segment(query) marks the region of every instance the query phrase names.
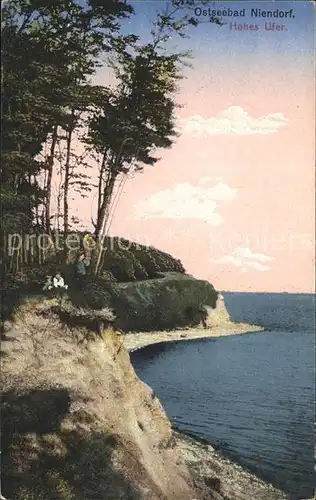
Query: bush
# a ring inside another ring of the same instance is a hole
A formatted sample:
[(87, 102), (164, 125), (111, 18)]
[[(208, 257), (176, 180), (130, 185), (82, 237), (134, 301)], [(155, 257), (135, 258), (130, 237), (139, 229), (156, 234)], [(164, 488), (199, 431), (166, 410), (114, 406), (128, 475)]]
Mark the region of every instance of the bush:
[(118, 281), (131, 281), (135, 279), (135, 276), (133, 264), (124, 251), (116, 251), (109, 249), (106, 252), (104, 259), (103, 269), (110, 272)]
[(116, 282), (116, 280), (112, 272), (108, 270), (102, 270), (100, 274), (100, 282), (102, 282), (106, 284), (110, 282)]
[(140, 249), (137, 248), (133, 249), (133, 253), (136, 258), (139, 262), (140, 264), (145, 270), (149, 278), (153, 278), (157, 277), (157, 274), (160, 270), (159, 266), (156, 260), (153, 252), (151, 252), (149, 248), (145, 247), (144, 247)]
[(90, 308), (94, 309), (99, 310), (105, 307), (111, 307), (112, 300), (111, 287), (109, 286), (109, 282), (105, 282), (101, 277), (96, 281), (88, 281), (83, 291), (74, 287), (70, 287), (67, 292), (67, 294), (71, 302), (77, 307)]
[(24, 297), (28, 290), (29, 283), (27, 279), (24, 274), (19, 274), (15, 275), (11, 274), (7, 274), (1, 281), (1, 292), (0, 297), (1, 303), (1, 320), (4, 321), (10, 319), (15, 310), (22, 302)]
[(163, 278), (137, 282), (122, 285), (118, 283), (115, 287), (115, 292), (112, 296), (114, 308), (118, 317), (117, 326), (124, 331), (147, 331), (171, 329), (177, 327), (193, 326), (199, 324), (202, 318), (202, 314), (200, 308), (202, 303), (215, 309), (218, 294), (209, 282), (178, 273), (173, 273)]
[(133, 256), (135, 260), (134, 264), (134, 268), (135, 276), (136, 280), (145, 280), (149, 278), (148, 274), (146, 270), (142, 265), (133, 255)]
[(149, 247), (128, 241), (129, 240), (114, 238), (106, 238), (104, 245), (107, 247), (104, 256), (102, 267), (102, 272), (107, 272), (111, 274), (116, 281), (123, 282), (156, 278), (159, 272), (172, 272), (185, 273), (185, 270), (180, 260), (173, 258), (172, 256), (153, 247)]

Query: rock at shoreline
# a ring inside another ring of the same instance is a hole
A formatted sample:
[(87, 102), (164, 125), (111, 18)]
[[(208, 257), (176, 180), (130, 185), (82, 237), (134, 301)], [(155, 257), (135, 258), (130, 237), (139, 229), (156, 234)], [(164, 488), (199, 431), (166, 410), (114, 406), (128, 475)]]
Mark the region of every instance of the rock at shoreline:
[(175, 438), (179, 448), (180, 448), (187, 464), (193, 473), (196, 485), (200, 490), (200, 498), (206, 500), (248, 500), (252, 499), (257, 500), (289, 500), (289, 497), (283, 492), (275, 488), (270, 484), (266, 483), (237, 464), (225, 458), (210, 445), (204, 444), (189, 437), (182, 433), (174, 432)]
[(203, 305), (202, 307), (206, 313), (204, 319), (203, 324), (205, 328), (211, 328), (220, 326), (224, 326), (226, 324), (231, 322), (230, 316), (226, 308), (225, 302), (223, 296), (219, 294), (217, 298), (215, 308), (212, 308), (207, 305)]

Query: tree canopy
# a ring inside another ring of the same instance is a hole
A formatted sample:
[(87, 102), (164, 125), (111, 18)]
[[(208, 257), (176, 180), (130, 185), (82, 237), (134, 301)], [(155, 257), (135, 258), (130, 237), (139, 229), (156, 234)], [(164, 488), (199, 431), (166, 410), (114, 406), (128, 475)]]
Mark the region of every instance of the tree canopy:
[[(122, 0), (86, 0), (60, 0), (53, 2), (42, 0), (9, 0), (2, 5), (2, 118), (1, 209), (2, 213), (1, 242), (3, 253), (8, 234), (40, 232), (51, 234), (59, 230), (67, 234), (76, 220), (71, 217), (70, 202), (74, 196), (85, 196), (95, 189), (98, 193), (97, 209), (93, 219), (96, 236), (105, 235), (110, 205), (117, 181), (130, 173), (140, 171), (147, 165), (157, 165), (159, 150), (171, 147), (177, 136), (175, 123), (176, 95), (184, 64), (190, 54), (166, 50), (170, 36), (186, 36), (187, 28), (199, 24), (194, 14), (195, 3), (188, 0), (172, 0), (160, 9), (152, 23), (150, 40), (143, 44), (136, 32), (124, 36), (122, 25), (135, 14), (132, 4)], [(115, 78), (115, 85), (96, 85), (92, 79), (101, 65), (106, 66)], [(33, 257), (24, 252), (19, 252), (9, 268), (16, 268)], [(96, 186), (91, 177), (91, 165), (99, 167)], [(58, 193), (53, 193), (53, 176), (59, 179)], [(45, 255), (36, 257), (45, 260)]]

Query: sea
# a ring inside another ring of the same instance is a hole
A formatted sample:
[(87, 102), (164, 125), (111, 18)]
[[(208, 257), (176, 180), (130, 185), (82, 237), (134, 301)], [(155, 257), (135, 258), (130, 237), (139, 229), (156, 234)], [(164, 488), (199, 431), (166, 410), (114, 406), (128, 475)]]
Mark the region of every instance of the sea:
[(153, 388), (161, 401), (174, 427), (211, 444), (222, 453), (266, 481), (286, 492), (291, 500), (307, 499), (313, 497), (315, 484), (314, 459), (315, 383), (315, 295), (306, 294), (238, 293), (224, 293), (225, 302), (232, 320), (265, 326), (264, 332), (202, 340), (185, 341), (155, 345), (133, 353), (131, 357), (137, 376)]

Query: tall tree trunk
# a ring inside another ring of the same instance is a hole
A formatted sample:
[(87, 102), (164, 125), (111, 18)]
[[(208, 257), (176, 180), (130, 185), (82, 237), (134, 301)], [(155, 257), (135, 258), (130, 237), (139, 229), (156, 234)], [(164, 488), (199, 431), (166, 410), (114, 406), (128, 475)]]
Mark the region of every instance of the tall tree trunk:
[(95, 235), (98, 239), (102, 232), (104, 225), (106, 217), (108, 207), (112, 196), (115, 183), (117, 176), (117, 172), (111, 172), (104, 189), (102, 203), (99, 209), (97, 222), (95, 230)]
[[(100, 170), (99, 185), (98, 212), (97, 222), (95, 226), (95, 235), (97, 239), (102, 233), (107, 214), (107, 210), (109, 206), (111, 199), (114, 187), (115, 182), (120, 172), (122, 164), (123, 152), (125, 144), (132, 140), (128, 137), (125, 137), (121, 144), (119, 151), (117, 153), (113, 153), (109, 161), (108, 170), (108, 175), (101, 197), (100, 186), (102, 186), (102, 178), (106, 168), (105, 169), (106, 151), (103, 158), (102, 166)], [(102, 203), (100, 202), (102, 197)]]
[(104, 187), (104, 177), (107, 157), (106, 152), (104, 152), (102, 161), (99, 174), (98, 191), (98, 195), (97, 214), (97, 221), (99, 220), (99, 216), (102, 204), (102, 200)]
[(74, 130), (72, 126), (69, 130), (67, 137), (67, 144), (66, 159), (65, 166), (64, 189), (63, 197), (64, 207), (64, 247), (65, 257), (68, 258), (68, 250), (66, 246), (66, 241), (67, 235), (69, 231), (69, 208), (68, 199), (69, 191), (70, 169), (70, 162), (71, 146), (72, 134)]
[[(97, 276), (101, 268), (101, 265), (105, 250), (104, 245), (106, 238), (106, 231), (105, 226), (107, 221), (108, 213), (109, 206), (111, 201), (115, 183), (118, 174), (116, 172), (112, 172), (112, 175), (106, 187), (100, 212), (96, 229), (96, 238), (100, 238), (99, 244), (99, 249), (94, 270), (94, 275)], [(101, 238), (98, 237), (102, 236)]]
[(60, 183), (59, 187), (57, 199), (57, 210), (56, 223), (58, 235), (60, 232), (60, 224), (61, 212), (62, 194), (62, 187)]
[(58, 191), (57, 196), (57, 213), (55, 221), (55, 223), (57, 226), (57, 232), (59, 235), (61, 231), (60, 224), (62, 217), (62, 212), (63, 190), (63, 169), (61, 157), (62, 157), (61, 148), (59, 143), (59, 160), (60, 166), (57, 172), (59, 177)]
[(54, 161), (55, 150), (57, 142), (58, 136), (58, 125), (56, 125), (53, 130), (52, 137), (52, 141), (50, 151), (50, 155), (48, 159), (48, 171), (46, 189), (45, 215), (46, 230), (49, 235), (51, 232), (51, 225), (50, 220), (51, 210), (50, 212), (51, 204), (51, 199), (52, 181)]

